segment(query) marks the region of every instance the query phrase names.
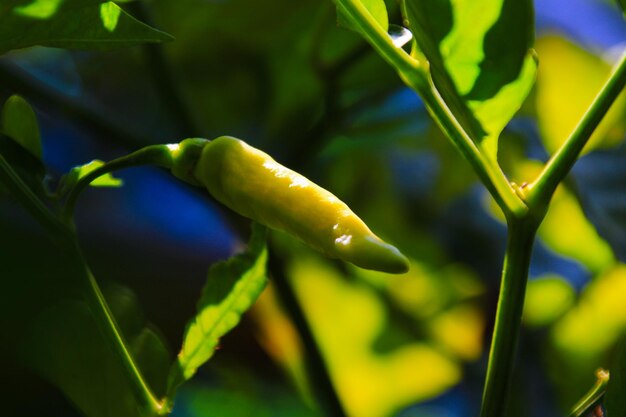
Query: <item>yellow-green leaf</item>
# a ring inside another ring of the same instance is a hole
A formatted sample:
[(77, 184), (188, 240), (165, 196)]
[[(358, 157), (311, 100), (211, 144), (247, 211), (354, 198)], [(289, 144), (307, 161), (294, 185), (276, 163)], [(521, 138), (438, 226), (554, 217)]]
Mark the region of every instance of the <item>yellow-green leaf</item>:
[[(602, 59), (561, 37), (552, 35), (539, 39), (536, 46), (542, 62), (538, 72), (536, 97), (537, 117), (544, 145), (549, 152), (555, 152), (570, 134), (586, 111), (610, 74), (611, 66)], [(613, 105), (593, 134), (584, 151), (587, 152), (595, 148), (615, 145), (622, 140), (626, 126), (624, 115), (626, 110), (626, 100), (623, 93)]]
[[(77, 181), (91, 172), (99, 168), (105, 164), (102, 160), (94, 160), (86, 164), (73, 168), (70, 173), (71, 181)], [(107, 173), (100, 176), (91, 182), (90, 185), (96, 187), (119, 187), (123, 185), (123, 180), (118, 178), (113, 177), (112, 173)]]
[(553, 275), (548, 275), (537, 278), (530, 281), (527, 288), (523, 314), (523, 319), (526, 324), (530, 326), (545, 326), (552, 323), (565, 314), (575, 301), (576, 294), (573, 288), (566, 280), (559, 276)]
[[(458, 362), (432, 344), (424, 341), (415, 341), (380, 350), (375, 347), (390, 322), (383, 301), (371, 288), (354, 281), (348, 281), (326, 263), (316, 258), (299, 256), (289, 271), (297, 295), (305, 311), (328, 365), (333, 381), (349, 415), (355, 417), (371, 417), (392, 415), (402, 408), (417, 401), (434, 397), (457, 383), (461, 376), (461, 370)], [(408, 368), (416, 371), (407, 373)]]
[(246, 251), (227, 260), (216, 264), (210, 268), (205, 286), (198, 304), (197, 313), (188, 323), (183, 340), (183, 345), (170, 376), (170, 391), (193, 376), (198, 368), (212, 357), (218, 344), (220, 338), (238, 324), (242, 316), (256, 301), (266, 284), (266, 264), (267, 260), (266, 237), (266, 228), (254, 223), (253, 232)]

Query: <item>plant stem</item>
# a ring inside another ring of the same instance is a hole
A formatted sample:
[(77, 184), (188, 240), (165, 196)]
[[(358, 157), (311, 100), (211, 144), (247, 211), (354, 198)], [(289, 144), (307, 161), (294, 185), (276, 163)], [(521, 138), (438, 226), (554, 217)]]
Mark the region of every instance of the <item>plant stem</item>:
[(609, 380), (609, 372), (603, 369), (599, 369), (596, 374), (597, 379), (594, 385), (576, 404), (572, 409), (568, 417), (579, 417), (586, 416), (591, 410), (594, 407), (603, 399)]
[(129, 350), (117, 323), (94, 277), (86, 263), (75, 238), (74, 240), (65, 245), (75, 261), (80, 274), (82, 275), (83, 293), (86, 298), (89, 308), (98, 327), (119, 360), (140, 408), (142, 416), (151, 417), (159, 415), (163, 405), (153, 394), (135, 362)]
[(513, 214), (517, 216), (523, 216), (528, 210), (526, 204), (518, 197), (508, 180), (498, 165), (482, 154), (449, 109), (431, 81), (430, 88), (419, 92), (434, 119), (446, 135), (453, 143), (464, 157), (468, 161), (483, 184), (506, 215)]
[(534, 239), (539, 222), (532, 218), (525, 218), (521, 220), (513, 218), (508, 221), (508, 232), (506, 252), (503, 269), (500, 292), (489, 358), (489, 362), (483, 396), (480, 417), (506, 417), (506, 406), (520, 328), (529, 266)]
[[(157, 92), (161, 97), (161, 101), (167, 109), (167, 113), (172, 119), (176, 125), (178, 132), (185, 137), (191, 137), (199, 135), (201, 130), (195, 121), (190, 107), (184, 98), (176, 76), (172, 67), (165, 56), (163, 44), (147, 43), (141, 46), (142, 48), (148, 71), (151, 76)], [(152, 17), (148, 6), (142, 2), (134, 2), (129, 4), (125, 7), (137, 18), (144, 23), (154, 26)]]
[(73, 260), (78, 272), (82, 276), (83, 291), (96, 322), (103, 334), (109, 341), (110, 345), (121, 361), (130, 385), (138, 401), (148, 416), (156, 415), (162, 407), (152, 394), (126, 346), (119, 329), (93, 276), (89, 270), (81, 253), (75, 236), (67, 225), (58, 220), (21, 179), (15, 172), (1, 154), (0, 156), (0, 180), (24, 208), (47, 229), (63, 250), (67, 251)]
[(536, 206), (547, 206), (558, 185), (567, 175), (578, 158), (585, 145), (613, 103), (626, 85), (626, 54), (624, 54), (609, 78), (571, 134), (564, 143), (548, 162), (536, 180), (526, 188), (526, 200), (529, 205)]
[(484, 157), (472, 139), (456, 119), (437, 90), (428, 72), (427, 63), (421, 63), (414, 59), (401, 48), (396, 47), (390, 38), (359, 1), (351, 0), (335, 0), (338, 9), (355, 25), (359, 28), (362, 34), (383, 59), (387, 61), (398, 73), (401, 79), (422, 97), (431, 115), (444, 132), (471, 165), (481, 181), (489, 191), (506, 215), (513, 214), (520, 216), (527, 212), (527, 206), (518, 196), (506, 177), (497, 164)]
[(302, 339), (302, 344), (304, 349), (307, 372), (313, 391), (323, 408), (327, 417), (347, 417), (328, 371), (327, 367), (312, 330), (309, 325), (292, 287), (284, 273), (284, 266), (270, 250), (269, 267), (279, 298)]
[(23, 181), (17, 173), (13, 169), (6, 159), (0, 153), (0, 182), (4, 184), (8, 190), (31, 215), (56, 238), (66, 239), (69, 235), (69, 231), (66, 228), (50, 211), (43, 203)]
[(168, 168), (171, 164), (171, 152), (168, 148), (168, 145), (152, 145), (140, 149), (132, 153), (108, 162), (79, 179), (69, 193), (62, 213), (62, 217), (66, 224), (70, 224), (77, 198), (86, 187), (93, 181), (102, 175), (126, 168), (144, 165), (155, 165)]

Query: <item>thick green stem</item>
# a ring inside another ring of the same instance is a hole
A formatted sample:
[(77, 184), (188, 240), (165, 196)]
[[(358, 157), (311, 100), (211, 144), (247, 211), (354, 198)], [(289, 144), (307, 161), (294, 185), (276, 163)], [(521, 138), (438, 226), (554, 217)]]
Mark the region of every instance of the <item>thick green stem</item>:
[(486, 378), (480, 417), (506, 417), (506, 406), (513, 368), (517, 343), (521, 325), (521, 319), (524, 301), (529, 266), (533, 244), (537, 227), (537, 221), (511, 219), (509, 225), (506, 254), (504, 262), (500, 292)]
[(589, 108), (572, 133), (560, 148), (552, 157), (536, 180), (525, 189), (527, 204), (534, 206), (543, 206), (547, 205), (558, 185), (567, 175), (594, 131), (626, 85), (626, 53), (622, 58), (605, 84), (594, 100)]

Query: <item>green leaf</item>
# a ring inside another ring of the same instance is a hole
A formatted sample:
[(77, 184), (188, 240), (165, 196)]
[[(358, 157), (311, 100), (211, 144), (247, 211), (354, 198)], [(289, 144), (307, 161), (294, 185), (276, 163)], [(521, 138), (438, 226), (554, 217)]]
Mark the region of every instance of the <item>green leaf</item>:
[[(611, 66), (599, 57), (561, 37), (551, 35), (538, 39), (537, 49), (543, 58), (537, 81), (536, 98), (537, 118), (543, 144), (549, 153), (555, 152), (572, 132), (610, 75)], [(622, 93), (614, 103), (592, 135), (583, 152), (588, 152), (594, 149), (614, 146), (622, 142), (626, 128), (626, 120), (624, 116), (626, 109), (626, 95)], [(577, 94), (571, 94), (574, 89)]]
[(210, 268), (205, 286), (198, 304), (196, 316), (188, 323), (183, 340), (183, 345), (168, 381), (168, 393), (172, 393), (176, 387), (193, 376), (198, 368), (211, 358), (218, 344), (219, 339), (238, 324), (242, 316), (254, 303), (266, 285), (266, 264), (267, 260), (266, 237), (266, 229), (258, 224), (254, 224), (251, 238), (246, 251), (225, 261), (217, 263)]
[(536, 63), (531, 47), (534, 40), (533, 11), (532, 0), (461, 0), (453, 2), (449, 0), (403, 0), (402, 9), (416, 42), (413, 55), (420, 59), (428, 61), (434, 84), (454, 115), (471, 137), (495, 160), (497, 153), (497, 140), (502, 130), (520, 107), (534, 83)]
[[(231, 384), (220, 380), (217, 384), (208, 384), (195, 381), (181, 391), (178, 401), (187, 412), (189, 416), (265, 417), (286, 417), (290, 416), (305, 417), (312, 417), (319, 416), (319, 412), (316, 412), (305, 405), (297, 394), (266, 380), (257, 380), (247, 381), (251, 376), (245, 375), (240, 371), (233, 375), (229, 375), (235, 383)], [(246, 380), (245, 384), (241, 384), (241, 380)]]
[(548, 275), (529, 281), (527, 288), (523, 314), (523, 318), (526, 325), (536, 327), (542, 327), (553, 323), (559, 318), (565, 314), (575, 302), (576, 294), (572, 286), (564, 279), (557, 275)]
[(18, 49), (36, 45), (74, 49), (93, 49), (97, 50), (131, 46), (141, 43), (171, 41), (172, 37), (137, 20), (128, 14), (113, 2), (103, 2), (99, 0), (35, 0), (27, 4), (19, 0), (10, 0), (8, 4), (0, 6), (0, 55), (12, 49)]
[[(27, 364), (59, 389), (88, 417), (145, 417), (140, 410), (125, 377), (122, 366), (99, 331), (86, 302), (77, 298), (60, 300), (42, 313), (30, 328), (22, 353)], [(169, 354), (161, 338), (145, 321), (138, 307), (136, 298), (127, 288), (115, 286), (106, 292), (112, 310), (118, 321), (138, 366), (155, 393), (163, 394), (170, 361)]]
[(3, 133), (13, 139), (37, 158), (41, 160), (42, 152), (40, 133), (37, 119), (34, 111), (27, 101), (20, 96), (14, 95), (9, 98), (5, 103), (2, 112), (1, 124)]
[[(389, 27), (388, 16), (387, 9), (384, 0), (355, 0), (361, 3), (378, 24), (380, 25), (383, 30), (387, 31)], [(360, 31), (357, 26), (351, 23), (350, 19), (338, 10), (338, 21), (340, 25), (355, 31), (358, 32)]]
[[(72, 187), (79, 180), (91, 172), (106, 164), (104, 161), (98, 160), (94, 160), (86, 164), (72, 168), (72, 169), (68, 174), (65, 180), (65, 187)], [(106, 173), (91, 182), (90, 185), (96, 187), (121, 187), (123, 184), (123, 180), (115, 177), (110, 173)]]

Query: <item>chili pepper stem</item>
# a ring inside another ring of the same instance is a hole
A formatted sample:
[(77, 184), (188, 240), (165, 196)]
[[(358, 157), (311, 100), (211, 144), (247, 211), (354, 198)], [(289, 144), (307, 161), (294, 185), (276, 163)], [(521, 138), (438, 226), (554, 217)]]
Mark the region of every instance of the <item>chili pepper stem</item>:
[(65, 204), (63, 208), (61, 217), (66, 224), (71, 224), (71, 219), (73, 215), (76, 202), (79, 196), (89, 184), (99, 177), (108, 173), (127, 168), (144, 165), (155, 165), (169, 168), (171, 164), (170, 150), (167, 145), (152, 145), (140, 149), (134, 152), (116, 159), (108, 162), (79, 179), (68, 195)]

